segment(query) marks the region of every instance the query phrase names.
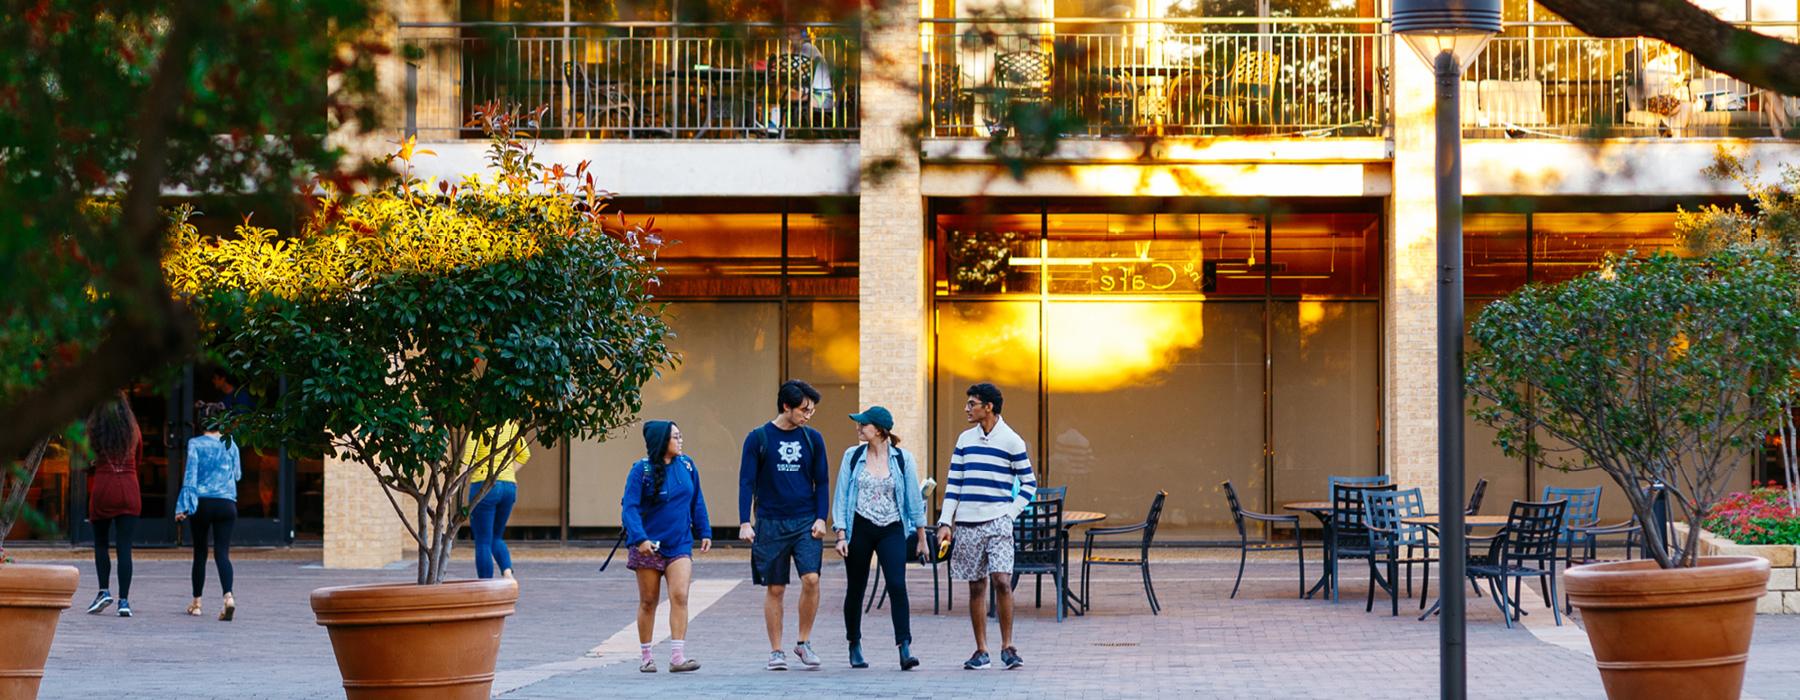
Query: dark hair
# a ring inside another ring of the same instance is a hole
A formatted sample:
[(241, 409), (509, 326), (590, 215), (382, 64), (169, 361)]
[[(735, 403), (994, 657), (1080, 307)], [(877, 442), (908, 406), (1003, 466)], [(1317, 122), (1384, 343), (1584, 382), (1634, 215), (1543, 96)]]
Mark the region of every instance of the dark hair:
[(644, 494), (643, 504), (654, 504), (660, 500), (661, 491), (665, 483), (669, 464), (665, 458), (676, 425), (673, 421), (657, 420), (645, 421), (643, 432), (646, 443), (647, 463), (645, 477), (647, 490)]
[(812, 400), (816, 406), (821, 400), (821, 394), (808, 383), (802, 380), (792, 379), (782, 384), (778, 392), (778, 412), (782, 412), (799, 407), (808, 399)]
[(227, 409), (223, 402), (213, 402), (197, 401), (194, 406), (196, 423), (203, 432), (209, 431), (222, 430), (224, 419)]
[(877, 431), (880, 436), (889, 442), (890, 446), (896, 447), (901, 444), (901, 437), (891, 431), (883, 429), (879, 425), (873, 426)]
[(97, 461), (122, 458), (134, 451), (142, 439), (140, 429), (128, 401), (122, 393), (94, 408), (86, 418), (85, 425), (92, 450)]
[(1001, 390), (992, 383), (983, 382), (970, 386), (967, 390), (966, 395), (975, 398), (982, 403), (991, 404), (993, 414), (1002, 414), (1003, 398)]

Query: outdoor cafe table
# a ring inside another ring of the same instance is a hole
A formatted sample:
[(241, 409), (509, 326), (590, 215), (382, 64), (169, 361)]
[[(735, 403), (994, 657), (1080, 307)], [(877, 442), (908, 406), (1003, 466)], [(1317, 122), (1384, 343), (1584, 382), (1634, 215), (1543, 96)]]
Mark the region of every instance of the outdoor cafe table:
[[(1470, 537), (1468, 530), (1475, 528), (1494, 528), (1503, 527), (1507, 524), (1508, 516), (1500, 515), (1464, 515), (1465, 532), (1463, 536)], [(1440, 542), (1442, 537), (1439, 531), (1439, 515), (1434, 514), (1400, 519), (1403, 524), (1422, 526), (1433, 533), (1439, 534)], [(1441, 610), (1441, 597), (1417, 619), (1421, 621)]]
[(1319, 519), (1324, 529), (1324, 536), (1326, 561), (1319, 581), (1307, 592), (1306, 597), (1310, 599), (1330, 582), (1332, 569), (1329, 562), (1332, 537), (1332, 513), (1334, 506), (1330, 501), (1303, 501), (1284, 504), (1282, 509), (1309, 513)]

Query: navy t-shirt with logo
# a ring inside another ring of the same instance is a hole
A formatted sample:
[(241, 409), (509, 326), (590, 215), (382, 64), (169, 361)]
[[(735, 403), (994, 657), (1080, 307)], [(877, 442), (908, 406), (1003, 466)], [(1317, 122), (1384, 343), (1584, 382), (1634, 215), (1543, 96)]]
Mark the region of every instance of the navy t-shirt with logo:
[(757, 519), (827, 519), (829, 510), (829, 476), (822, 435), (814, 429), (802, 426), (793, 430), (781, 430), (770, 421), (748, 434), (743, 445), (740, 472), (740, 522), (751, 522), (752, 502)]

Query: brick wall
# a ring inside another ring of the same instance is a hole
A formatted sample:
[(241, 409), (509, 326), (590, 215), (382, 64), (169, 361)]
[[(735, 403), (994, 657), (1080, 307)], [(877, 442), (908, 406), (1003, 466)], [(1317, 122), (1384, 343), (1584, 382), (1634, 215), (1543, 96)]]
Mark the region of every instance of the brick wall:
[(929, 434), (929, 365), (928, 280), (918, 148), (910, 136), (920, 114), (917, 87), (919, 56), (917, 6), (888, 2), (869, 24), (861, 62), (860, 209), (860, 395), (862, 403), (886, 405), (895, 415), (897, 433), (920, 442)]
[(327, 568), (379, 568), (400, 560), (404, 552), (413, 549), (411, 540), (371, 471), (365, 465), (328, 457), (324, 463), (324, 544), (323, 565)]
[(1389, 200), (1387, 236), (1384, 318), (1384, 468), (1402, 488), (1420, 487), (1430, 510), (1437, 510), (1437, 450), (1436, 233), (1433, 74), (1402, 41), (1393, 41), (1394, 113), (1393, 195)]

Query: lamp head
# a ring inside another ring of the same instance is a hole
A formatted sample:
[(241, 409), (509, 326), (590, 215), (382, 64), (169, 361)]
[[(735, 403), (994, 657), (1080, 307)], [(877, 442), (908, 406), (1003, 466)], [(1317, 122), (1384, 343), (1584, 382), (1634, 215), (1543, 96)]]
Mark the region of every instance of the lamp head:
[(1393, 0), (1392, 27), (1427, 64), (1435, 64), (1437, 56), (1449, 51), (1456, 60), (1459, 71), (1467, 67), (1479, 53), (1489, 38), (1501, 30), (1501, 0)]

